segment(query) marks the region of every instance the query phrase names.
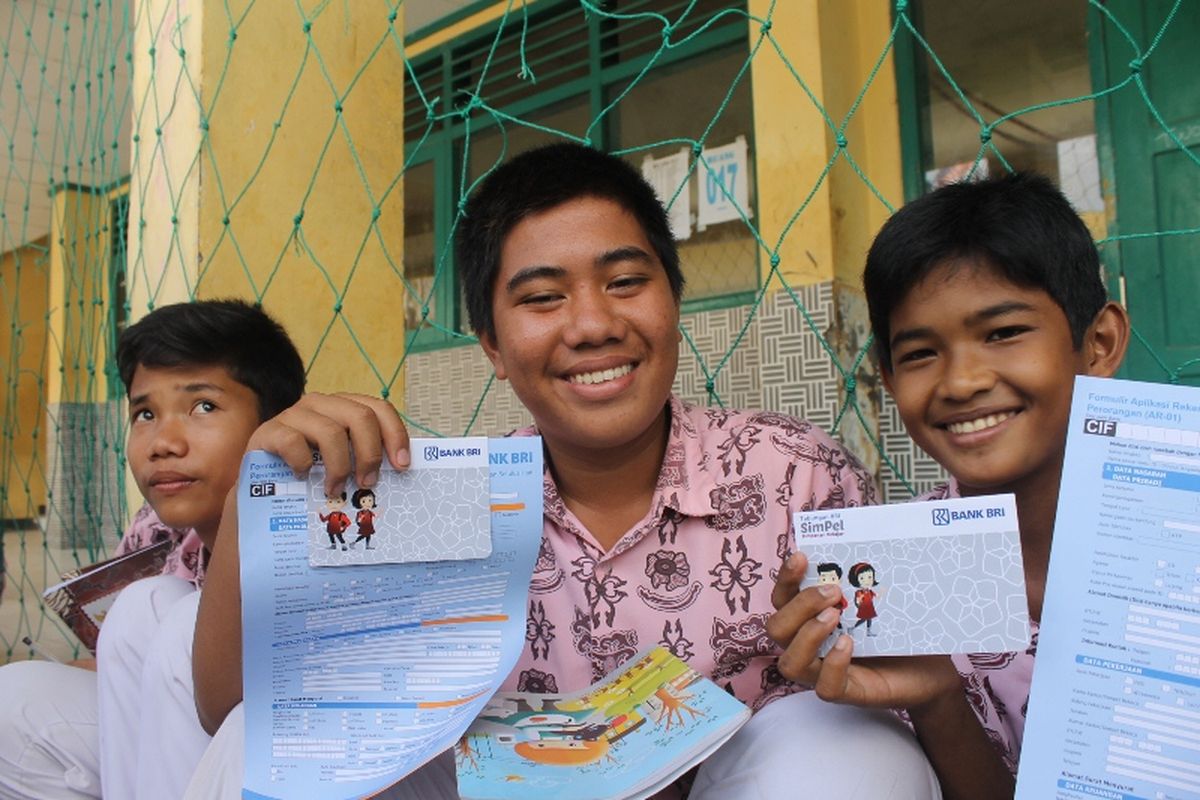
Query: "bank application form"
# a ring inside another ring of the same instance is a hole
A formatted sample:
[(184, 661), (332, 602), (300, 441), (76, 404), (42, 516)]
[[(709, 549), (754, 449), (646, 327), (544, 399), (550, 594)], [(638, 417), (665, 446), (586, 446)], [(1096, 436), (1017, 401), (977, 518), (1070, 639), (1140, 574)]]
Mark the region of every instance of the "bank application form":
[(1197, 800), (1200, 796), (1200, 389), (1081, 377), (1076, 380), (1039, 644), (1016, 792), (1018, 800), (1109, 798), (1116, 800)]
[(526, 596), (543, 529), (542, 444), (538, 436), (489, 440), (492, 555), (482, 559), (323, 568), (309, 565), (307, 481), (298, 481), (281, 459), (261, 452), (247, 454), (239, 482), (239, 533), (243, 619), (243, 672), (246, 724), (245, 798), (296, 798), (344, 800), (380, 792), (455, 743), (514, 666), (524, 641)]

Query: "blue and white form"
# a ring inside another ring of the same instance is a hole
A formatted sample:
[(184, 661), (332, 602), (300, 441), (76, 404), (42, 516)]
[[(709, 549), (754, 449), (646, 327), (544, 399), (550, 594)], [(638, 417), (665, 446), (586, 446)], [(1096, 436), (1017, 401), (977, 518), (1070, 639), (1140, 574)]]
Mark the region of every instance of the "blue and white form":
[(823, 656), (843, 632), (854, 638), (854, 656), (1006, 652), (1027, 649), (1031, 637), (1015, 499), (1010, 494), (794, 513), (795, 548), (809, 559), (805, 584), (836, 584), (843, 593), (840, 622), (821, 649)]
[[(297, 482), (288, 467), (275, 456), (253, 451), (243, 461), (239, 487), (239, 513), (246, 731), (245, 798), (345, 799), (377, 794), (454, 744), (514, 667), (524, 640), (526, 596), (543, 528), (542, 442), (537, 436), (486, 441), (489, 494), (488, 556), (468, 560), (453, 552), (438, 561), (315, 567), (310, 563), (309, 482)], [(334, 508), (325, 509), (326, 527), (340, 531), (348, 547), (364, 524), (356, 514), (369, 504), (349, 490), (342, 521), (328, 527)], [(385, 502), (400, 507), (397, 493), (369, 508), (385, 511)], [(396, 479), (385, 467), (381, 485)], [(438, 440), (442, 447), (460, 449), (449, 440)], [(374, 537), (385, 529), (376, 523)]]
[(1076, 380), (1038, 651), (1015, 797), (1025, 800), (1105, 798), (1120, 800), (1197, 800), (1200, 796), (1200, 389), (1081, 377)]

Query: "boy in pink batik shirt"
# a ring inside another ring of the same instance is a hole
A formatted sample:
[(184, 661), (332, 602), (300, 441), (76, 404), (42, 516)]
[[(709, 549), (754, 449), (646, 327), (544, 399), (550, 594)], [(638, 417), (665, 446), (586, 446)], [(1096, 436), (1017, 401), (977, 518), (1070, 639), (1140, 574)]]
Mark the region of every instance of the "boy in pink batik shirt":
[(1112, 376), (1120, 365), (1129, 339), (1129, 321), (1123, 308), (1107, 300), (1096, 249), (1088, 231), (1065, 198), (1043, 177), (1021, 174), (946, 187), (905, 206), (883, 226), (868, 254), (864, 282), (883, 379), (913, 440), (947, 470), (952, 481), (919, 499), (1015, 493), (1033, 637), (1029, 647), (1021, 652), (940, 657), (852, 659), (853, 640), (843, 635), (823, 662), (815, 657), (818, 645), (834, 628), (828, 600), (815, 587), (796, 592), (805, 567), (802, 556), (786, 566), (775, 592), (780, 611), (770, 622), (773, 635), (789, 647), (779, 666), (784, 675), (814, 684), (818, 695), (833, 702), (905, 709), (948, 798), (1011, 798), (1025, 720), (1061, 476), (1074, 375)]
[[(875, 500), (870, 478), (854, 457), (812, 424), (784, 415), (694, 407), (672, 396), (680, 343), (679, 314), (684, 278), (664, 210), (640, 174), (620, 159), (580, 145), (562, 143), (520, 154), (487, 177), (471, 198), (457, 232), (456, 250), (470, 321), (499, 379), (508, 380), (536, 423), (516, 435), (541, 435), (546, 455), (543, 540), (528, 595), (525, 647), (505, 687), (538, 693), (580, 690), (642, 649), (660, 643), (757, 710), (755, 718), (701, 767), (691, 791), (692, 798), (763, 798), (792, 795), (797, 781), (833, 772), (850, 796), (938, 797), (937, 782), (911, 733), (886, 713), (830, 706), (783, 677), (776, 666), (779, 649), (765, 633), (775, 575), (791, 546), (791, 513), (799, 509), (855, 505)], [(241, 716), (240, 619), (236, 517), (230, 499), (197, 622), (196, 700), (209, 730), (221, 726), (188, 797), (239, 797), (244, 733)], [(407, 434), (392, 406), (377, 398), (310, 396), (253, 435), (250, 446), (278, 453), (299, 473), (307, 469), (316, 446), (327, 468), (326, 493), (338, 492), (351, 469), (347, 441), (353, 442), (356, 483), (371, 486), (384, 453), (398, 469), (409, 463)], [(442, 756), (393, 788), (388, 797), (456, 798), (453, 759)], [(850, 744), (878, 754), (870, 768), (860, 766)], [(747, 751), (758, 753), (764, 769), (743, 769)]]

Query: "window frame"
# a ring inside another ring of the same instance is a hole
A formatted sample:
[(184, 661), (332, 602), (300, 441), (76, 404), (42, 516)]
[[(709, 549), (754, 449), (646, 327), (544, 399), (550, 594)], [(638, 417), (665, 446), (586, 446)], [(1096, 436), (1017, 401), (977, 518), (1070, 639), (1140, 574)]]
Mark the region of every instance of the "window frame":
[[(653, 53), (614, 61), (612, 52), (605, 52), (604, 37), (611, 35), (607, 19), (595, 14), (587, 15), (586, 74), (543, 91), (536, 91), (500, 108), (507, 114), (520, 118), (586, 96), (590, 118), (594, 120), (605, 107), (607, 90), (639, 74)], [(434, 242), (446, 242), (457, 210), (453, 199), (457, 197), (462, 173), (461, 146), (469, 123), (473, 136), (492, 129), (497, 123), (449, 117), (431, 125), (417, 126), (405, 120), (405, 157), (409, 167), (434, 161)], [(456, 97), (452, 67), (455, 57), (493, 38), (502, 20), (493, 20), (412, 59), (406, 79), (406, 106), (414, 74), (440, 72), (437, 82), (421, 84), (426, 98), (437, 98), (437, 114), (448, 114)], [(716, 25), (689, 38), (686, 45), (664, 52), (655, 63), (655, 70), (694, 61), (700, 61), (739, 46), (749, 55), (749, 19), (731, 16), (729, 23)], [(461, 332), (465, 326), (459, 302), (459, 284), (453, 251), (442, 254), (444, 262), (429, 305), (430, 315), (442, 327)], [(762, 280), (760, 254), (754, 250), (755, 289), (683, 300), (682, 312), (689, 313), (730, 308), (752, 304)], [(474, 342), (474, 337), (465, 333), (449, 333), (432, 327), (405, 331), (411, 353), (422, 353)], [(568, 0), (538, 0), (528, 4), (529, 17), (561, 13), (578, 6)], [(612, 149), (612, 124), (608, 119), (593, 132), (593, 143), (607, 151)], [(422, 37), (437, 28), (430, 26), (418, 32)], [(757, 215), (757, 196), (751, 203), (751, 212)]]

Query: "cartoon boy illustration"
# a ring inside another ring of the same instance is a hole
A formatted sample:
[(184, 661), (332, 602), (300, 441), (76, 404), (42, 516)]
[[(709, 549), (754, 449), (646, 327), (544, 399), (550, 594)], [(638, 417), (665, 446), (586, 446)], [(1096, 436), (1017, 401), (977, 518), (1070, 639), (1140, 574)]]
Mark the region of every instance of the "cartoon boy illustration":
[[(817, 584), (829, 584), (838, 585), (843, 575), (843, 570), (836, 562), (826, 562), (817, 564)], [(843, 594), (833, 608), (837, 609), (839, 614), (837, 626), (838, 631), (844, 629), (841, 619), (841, 615), (848, 606), (847, 598)]]
[(854, 601), (857, 611), (857, 621), (853, 627), (855, 630), (865, 622), (867, 626), (866, 636), (874, 636), (871, 630), (872, 622), (877, 616), (875, 601), (880, 594), (874, 590), (878, 585), (875, 569), (869, 562), (858, 562), (849, 569), (848, 580), (856, 589), (854, 596)]
[(351, 550), (360, 541), (366, 539), (365, 549), (373, 549), (371, 542), (371, 536), (375, 533), (374, 520), (376, 516), (374, 509), (376, 505), (376, 497), (372, 489), (360, 488), (353, 493), (351, 503), (357, 510), (355, 521), (358, 527), (358, 536), (350, 545)]
[(347, 550), (347, 545), (342, 534), (347, 530), (350, 524), (350, 517), (342, 511), (347, 502), (346, 494), (343, 490), (340, 495), (326, 496), (325, 507), (329, 514), (319, 513), (320, 521), (326, 523), (326, 529), (330, 542), (329, 549), (336, 549), (339, 542), (342, 550)]

